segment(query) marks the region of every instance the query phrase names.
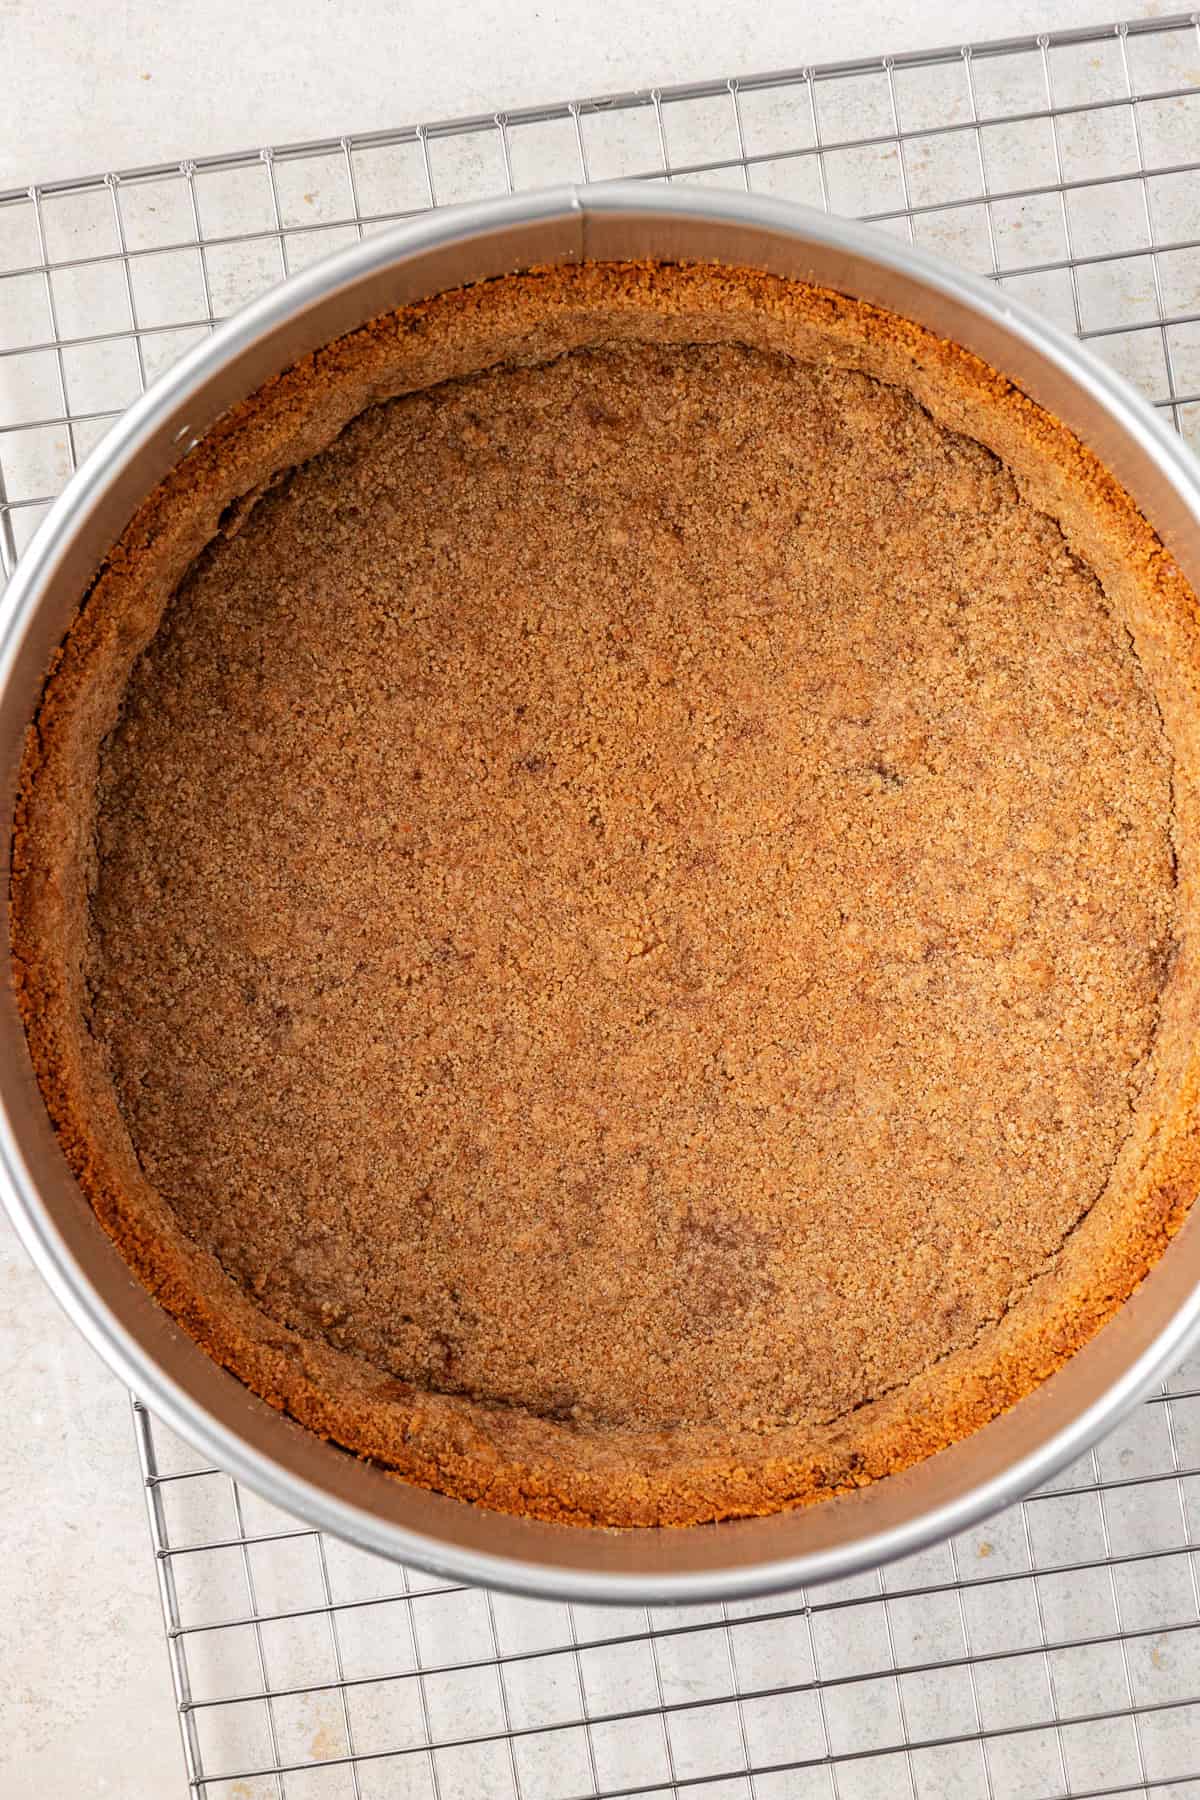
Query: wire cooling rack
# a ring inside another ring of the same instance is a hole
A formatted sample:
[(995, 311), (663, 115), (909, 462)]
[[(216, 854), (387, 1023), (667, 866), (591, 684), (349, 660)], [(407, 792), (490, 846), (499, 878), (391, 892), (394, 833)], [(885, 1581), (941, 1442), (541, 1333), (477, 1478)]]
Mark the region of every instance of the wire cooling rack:
[[(1084, 1800), (1200, 1797), (1200, 1359), (1054, 1486), (965, 1537), (853, 1582), (739, 1606), (645, 1611), (525, 1602), (439, 1582), (369, 1557), (281, 1515), (196, 1457), (135, 1404), (135, 1420), (191, 1792), (205, 1800), (592, 1800), (697, 1794), (707, 1800)], [(123, 407), (219, 316), (327, 251), (427, 207), (574, 178), (731, 183), (863, 217), (995, 278), (1088, 339), (1200, 446), (1200, 26), (1190, 17), (634, 93), (50, 184), (0, 195), (0, 563), (8, 574), (50, 500)]]

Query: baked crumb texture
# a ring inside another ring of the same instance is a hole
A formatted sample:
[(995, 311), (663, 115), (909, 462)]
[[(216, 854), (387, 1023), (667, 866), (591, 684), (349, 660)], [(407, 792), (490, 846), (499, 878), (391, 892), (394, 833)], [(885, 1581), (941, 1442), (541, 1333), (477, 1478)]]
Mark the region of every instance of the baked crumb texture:
[(1043, 1381), (1117, 1309), (1178, 1229), (1197, 1186), (1197, 603), (1180, 572), (1123, 490), (1065, 428), (968, 352), (869, 305), (741, 269), (596, 264), (507, 277), (386, 316), (295, 366), (221, 421), (145, 504), (111, 554), (55, 661), (25, 757), (11, 896), (16, 968), (32, 1057), (63, 1151), (100, 1219), (142, 1281), (212, 1356), (305, 1426), (415, 1482), (492, 1507), (576, 1524), (680, 1525), (808, 1503), (903, 1468), (970, 1432)]

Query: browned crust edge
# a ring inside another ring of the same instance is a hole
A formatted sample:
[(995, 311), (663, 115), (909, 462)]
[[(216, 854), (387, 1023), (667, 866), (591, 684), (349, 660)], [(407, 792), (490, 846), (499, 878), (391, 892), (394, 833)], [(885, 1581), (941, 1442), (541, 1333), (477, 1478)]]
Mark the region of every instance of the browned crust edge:
[[(675, 1525), (765, 1513), (822, 1499), (903, 1469), (972, 1432), (1030, 1392), (1092, 1337), (1139, 1284), (1183, 1222), (1200, 1180), (1200, 1061), (1187, 1040), (1195, 993), (1190, 932), (1183, 933), (1143, 1107), (1106, 1192), (1035, 1285), (973, 1346), (806, 1442), (740, 1438), (714, 1446), (694, 1432), (667, 1438), (601, 1433), (461, 1398), (417, 1391), (352, 1357), (276, 1324), (230, 1283), (211, 1254), (186, 1238), (141, 1174), (84, 1018), (79, 924), (85, 917), (92, 819), (78, 766), (115, 718), (123, 680), (184, 569), (215, 532), (223, 505), (318, 449), (364, 404), (470, 370), (452, 347), (506, 344), (498, 360), (552, 353), (579, 321), (620, 321), (629, 336), (647, 316), (687, 340), (703, 315), (719, 337), (745, 335), (791, 354), (814, 351), (909, 386), (947, 424), (981, 437), (1022, 472), (1034, 500), (1056, 516), (1103, 576), (1116, 570), (1139, 600), (1138, 653), (1178, 672), (1180, 718), (1200, 710), (1200, 605), (1176, 564), (1123, 488), (1069, 430), (968, 350), (862, 301), (743, 269), (596, 264), (531, 272), (440, 296), (373, 322), (297, 363), (221, 419), (141, 507), (107, 558), (51, 668), (23, 760), (14, 835), (10, 913), (17, 994), (36, 1075), (66, 1159), (98, 1218), (142, 1283), (205, 1351), (264, 1399), (311, 1430), (415, 1483), (490, 1507), (554, 1521), (612, 1526)], [(1190, 857), (1194, 747), (1171, 730), (1176, 759), (1181, 918), (1191, 920), (1197, 899)]]

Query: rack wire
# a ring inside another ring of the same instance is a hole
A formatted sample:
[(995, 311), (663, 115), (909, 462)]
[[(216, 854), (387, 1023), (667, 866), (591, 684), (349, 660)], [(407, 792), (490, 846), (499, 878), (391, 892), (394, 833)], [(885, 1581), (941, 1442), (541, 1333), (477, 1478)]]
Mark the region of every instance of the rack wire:
[[(135, 1402), (134, 1415), (190, 1791), (204, 1800), (599, 1800), (697, 1795), (706, 1800), (1070, 1800), (1200, 1799), (1200, 1359), (1057, 1483), (968, 1535), (855, 1581), (743, 1605), (646, 1611), (525, 1602), (428, 1579), (308, 1530), (198, 1460)], [(654, 89), (89, 177), (0, 193), (0, 575), (7, 576), (69, 473), (141, 389), (229, 310), (321, 254), (427, 208), (571, 178), (730, 183), (862, 217), (994, 278), (1088, 340), (1200, 447), (1200, 22), (1192, 16)]]

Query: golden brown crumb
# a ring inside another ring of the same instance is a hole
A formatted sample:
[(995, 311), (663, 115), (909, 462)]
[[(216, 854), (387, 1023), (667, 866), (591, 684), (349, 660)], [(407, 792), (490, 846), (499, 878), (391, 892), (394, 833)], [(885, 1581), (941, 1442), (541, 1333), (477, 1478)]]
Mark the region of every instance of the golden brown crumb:
[[(52, 1113), (86, 1191), (136, 1268), (215, 1355), (314, 1428), (423, 1482), (506, 1508), (601, 1523), (681, 1522), (788, 1505), (904, 1465), (1010, 1403), (1081, 1342), (1137, 1280), (1191, 1195), (1137, 1180), (1164, 1092), (1192, 1074), (1151, 1049), (1185, 965), (1174, 868), (1189, 819), (1172, 815), (1172, 702), (1118, 582), (1096, 579), (1107, 542), (1133, 567), (1137, 514), (1083, 491), (1092, 471), (1061, 427), (896, 320), (760, 277), (612, 268), (511, 279), (381, 322), (252, 403), (187, 489), (159, 498), (169, 529), (114, 560), (67, 644), (30, 751), (13, 898), (32, 1047)], [(1056, 520), (1017, 451), (1003, 461), (960, 429), (973, 378), (1004, 433), (1079, 489)], [(920, 401), (865, 352), (874, 330), (926, 358)], [(76, 861), (51, 828), (74, 808)]]

